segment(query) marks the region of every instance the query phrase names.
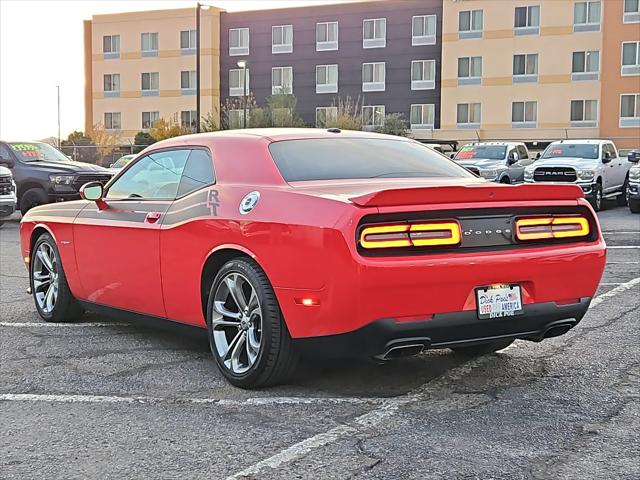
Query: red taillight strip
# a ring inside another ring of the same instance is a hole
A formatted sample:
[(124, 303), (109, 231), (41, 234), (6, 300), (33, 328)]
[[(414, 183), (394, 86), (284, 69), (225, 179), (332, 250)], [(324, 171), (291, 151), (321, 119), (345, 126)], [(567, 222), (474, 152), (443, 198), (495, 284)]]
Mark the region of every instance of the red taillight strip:
[(396, 248), (416, 246), (449, 246), (458, 245), (461, 240), (461, 232), (459, 224), (454, 221), (448, 221), (444, 222), (440, 222), (375, 226), (367, 227), (363, 228), (360, 237), (360, 245), (364, 248), (371, 249), (392, 248)]
[(566, 217), (549, 217), (523, 218), (516, 220), (516, 238), (521, 241), (584, 237), (590, 234), (590, 228), (588, 220), (582, 216), (568, 216)]

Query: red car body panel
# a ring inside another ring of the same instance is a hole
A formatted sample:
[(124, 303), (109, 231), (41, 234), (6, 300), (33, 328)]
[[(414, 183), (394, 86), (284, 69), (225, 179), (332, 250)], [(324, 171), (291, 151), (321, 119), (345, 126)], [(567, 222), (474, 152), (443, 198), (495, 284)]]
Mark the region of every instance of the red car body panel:
[[(605, 266), (606, 247), (594, 213), (576, 186), (535, 185), (507, 186), (472, 178), (438, 179), (403, 179), (285, 183), (267, 149), (272, 141), (329, 137), (335, 134), (310, 129), (267, 133), (224, 133), (180, 137), (150, 146), (148, 152), (170, 147), (199, 146), (211, 150), (217, 183), (175, 201), (107, 201), (109, 208), (101, 210), (94, 202), (80, 201), (36, 207), (26, 215), (21, 224), (22, 255), (29, 257), (35, 230), (49, 230), (58, 245), (67, 280), (76, 299), (204, 327), (202, 271), (209, 257), (231, 249), (249, 255), (263, 268), (273, 286), (292, 338), (325, 336), (351, 332), (384, 318), (400, 322), (429, 322), (434, 315), (476, 310), (475, 288), (498, 283), (520, 283), (525, 305), (552, 302), (569, 304), (594, 295)], [(362, 256), (356, 242), (359, 223), (367, 215), (396, 214), (524, 207), (539, 207), (552, 214), (558, 208), (581, 208), (588, 211), (597, 231), (591, 240), (487, 251), (431, 253), (411, 256)], [(253, 190), (262, 194), (256, 208), (245, 216), (238, 211), (242, 199)], [(312, 306), (302, 305), (301, 299), (314, 299)], [(348, 135), (367, 137), (366, 132)]]

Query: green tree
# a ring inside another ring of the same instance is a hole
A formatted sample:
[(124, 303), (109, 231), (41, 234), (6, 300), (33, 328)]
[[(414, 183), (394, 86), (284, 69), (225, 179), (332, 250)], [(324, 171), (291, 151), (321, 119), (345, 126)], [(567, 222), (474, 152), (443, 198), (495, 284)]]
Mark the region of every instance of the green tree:
[(133, 148), (133, 153), (138, 153), (148, 146), (156, 142), (155, 138), (149, 133), (144, 131), (140, 131), (135, 135), (134, 142), (135, 146)]
[(168, 119), (162, 118), (155, 121), (149, 133), (156, 141), (159, 141), (183, 135), (187, 132), (180, 125), (178, 121), (178, 115), (177, 113)]
[(91, 137), (80, 131), (75, 131), (68, 135), (67, 140), (61, 140), (61, 151), (66, 155), (78, 161), (89, 163), (96, 163), (98, 159), (98, 155), (97, 148)]
[(270, 115), (272, 126), (277, 127), (303, 127), (305, 126), (304, 122), (297, 112), (297, 99), (294, 94), (282, 93), (272, 95), (266, 99), (267, 105)]
[(344, 98), (339, 98), (331, 105), (336, 108), (336, 116), (329, 116), (323, 124), (317, 126), (325, 128), (338, 128), (342, 130), (361, 130), (362, 126), (360, 99), (358, 98), (354, 100), (352, 97), (348, 96)]
[(385, 116), (384, 125), (377, 127), (375, 131), (379, 133), (407, 137), (409, 134), (407, 123), (402, 113), (390, 113)]

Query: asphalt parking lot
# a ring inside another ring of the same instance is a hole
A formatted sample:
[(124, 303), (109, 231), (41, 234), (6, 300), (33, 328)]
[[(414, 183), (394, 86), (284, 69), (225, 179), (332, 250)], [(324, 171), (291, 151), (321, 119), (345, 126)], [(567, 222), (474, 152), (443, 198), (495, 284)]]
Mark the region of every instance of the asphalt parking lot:
[(590, 311), (579, 326), (567, 335), (537, 344), (520, 341), (501, 353), (469, 360), (442, 350), (381, 365), (370, 362), (313, 362), (304, 365), (291, 385), (260, 391), (242, 391), (225, 383), (210, 357), (205, 337), (201, 332), (177, 327), (140, 325), (89, 315), (81, 323), (60, 325), (42, 323), (26, 290), (29, 282), (19, 254), (18, 222), (8, 222), (0, 231), (0, 479), (50, 478), (79, 479), (153, 478), (340, 479), (424, 479), (456, 478), (531, 479), (640, 478), (640, 348), (640, 215), (632, 215), (627, 208), (610, 207), (599, 215), (609, 248), (607, 269)]

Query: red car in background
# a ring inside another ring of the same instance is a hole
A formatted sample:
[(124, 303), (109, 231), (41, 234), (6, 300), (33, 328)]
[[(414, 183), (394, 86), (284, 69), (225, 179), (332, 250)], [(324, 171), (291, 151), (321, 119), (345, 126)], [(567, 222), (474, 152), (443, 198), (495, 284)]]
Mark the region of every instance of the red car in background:
[(222, 373), (234, 385), (249, 388), (284, 382), (295, 367), (298, 356), (311, 351), (333, 356), (364, 355), (386, 359), (432, 348), (448, 348), (472, 355), (500, 350), (517, 339), (538, 341), (565, 333), (582, 319), (598, 286), (605, 265), (606, 249), (596, 217), (577, 185), (500, 185), (479, 179), (444, 156), (412, 140), (369, 133), (305, 129), (260, 129), (184, 136), (153, 144), (104, 187), (96, 182), (82, 187), (83, 200), (41, 206), (30, 210), (21, 223), (22, 253), (30, 274), (31, 289), (38, 312), (45, 321), (71, 321), (85, 310), (171, 320), (208, 328), (211, 351)]

